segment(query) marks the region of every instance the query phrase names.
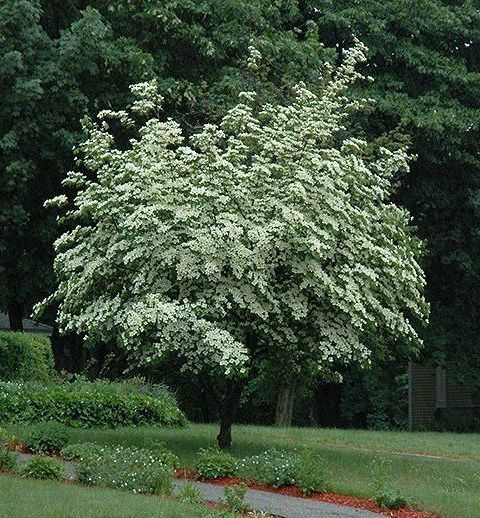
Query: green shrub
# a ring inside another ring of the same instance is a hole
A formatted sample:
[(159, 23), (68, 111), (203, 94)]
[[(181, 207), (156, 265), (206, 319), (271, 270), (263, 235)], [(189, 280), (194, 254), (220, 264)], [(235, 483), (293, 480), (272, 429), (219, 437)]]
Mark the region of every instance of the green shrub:
[(156, 397), (149, 392), (136, 392), (130, 387), (124, 390), (121, 383), (113, 383), (77, 381), (70, 383), (65, 382), (52, 384), (0, 382), (0, 422), (30, 422), (54, 420), (73, 427), (103, 426), (108, 427), (148, 424), (158, 424), (168, 426), (183, 426), (186, 422), (186, 418), (178, 408), (172, 395), (166, 396), (164, 389)]
[(237, 513), (249, 510), (250, 508), (245, 501), (245, 495), (247, 490), (247, 486), (243, 483), (231, 486), (224, 486), (224, 501), (230, 511)]
[(76, 460), (83, 461), (90, 459), (98, 455), (103, 451), (103, 447), (97, 444), (93, 443), (79, 443), (65, 446), (61, 451), (62, 458), (66, 460), (72, 461)]
[(271, 485), (274, 487), (280, 487), (298, 484), (297, 476), (299, 461), (299, 455), (295, 452), (285, 452), (273, 449), (263, 452), (262, 454), (246, 458), (238, 462), (237, 474), (242, 477)]
[(0, 471), (15, 471), (18, 466), (18, 459), (16, 454), (10, 451), (0, 450)]
[(80, 462), (77, 467), (77, 477), (80, 482), (91, 485), (118, 488), (136, 493), (168, 494), (172, 491), (173, 479), (173, 469), (162, 462), (161, 458), (156, 456), (152, 451), (118, 446), (116, 447), (104, 447), (97, 453)]
[(295, 474), (296, 484), (301, 487), (304, 494), (310, 495), (316, 492), (324, 491), (327, 489), (326, 478), (326, 468), (325, 464), (321, 458), (308, 452), (303, 452), (297, 459), (297, 463), (295, 469)]
[(202, 498), (200, 489), (194, 485), (190, 483), (186, 483), (182, 488), (178, 496), (181, 501), (194, 504), (200, 504), (204, 502), (204, 499)]
[(65, 447), (69, 440), (70, 436), (70, 431), (64, 424), (53, 421), (48, 422), (41, 422), (34, 425), (27, 437), (26, 445), (29, 450), (35, 453), (58, 453)]
[(55, 459), (47, 457), (34, 457), (31, 461), (22, 468), (21, 473), (24, 478), (31, 478), (45, 480), (57, 480), (65, 476), (64, 467), (62, 463)]
[(236, 470), (236, 461), (233, 456), (217, 448), (206, 448), (198, 450), (195, 469), (200, 479), (215, 479), (224, 477), (234, 475)]
[(53, 358), (51, 346), (49, 339), (37, 335), (18, 332), (0, 332), (0, 380), (47, 381), (51, 379), (53, 375)]

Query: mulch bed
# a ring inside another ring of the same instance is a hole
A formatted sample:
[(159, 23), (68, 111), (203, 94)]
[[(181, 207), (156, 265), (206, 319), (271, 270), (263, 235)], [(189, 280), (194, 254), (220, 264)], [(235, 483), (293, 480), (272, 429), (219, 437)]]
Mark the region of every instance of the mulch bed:
[[(240, 483), (244, 483), (251, 489), (264, 491), (300, 498), (314, 500), (370, 511), (391, 518), (443, 518), (439, 515), (424, 511), (412, 509), (401, 509), (391, 510), (382, 508), (377, 505), (375, 501), (368, 499), (349, 496), (326, 492), (322, 493), (316, 493), (310, 496), (305, 496), (300, 488), (296, 486), (290, 486), (279, 488), (274, 488), (264, 484), (260, 484), (253, 481), (244, 480), (236, 477), (227, 477), (205, 481), (209, 483), (221, 485), (235, 485)], [(184, 478), (192, 480), (196, 479), (194, 471), (181, 469), (176, 471), (176, 478)]]

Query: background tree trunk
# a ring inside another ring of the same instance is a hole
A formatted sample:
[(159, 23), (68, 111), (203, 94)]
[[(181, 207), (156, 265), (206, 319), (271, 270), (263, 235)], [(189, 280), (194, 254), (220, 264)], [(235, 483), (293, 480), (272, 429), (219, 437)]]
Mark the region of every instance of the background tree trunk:
[(280, 387), (278, 392), (275, 419), (275, 426), (282, 427), (288, 427), (292, 425), (293, 409), (296, 388), (297, 382), (293, 377), (289, 377)]
[(10, 324), (10, 329), (13, 331), (23, 331), (23, 309), (22, 304), (16, 301), (13, 301), (8, 304), (8, 313)]
[(244, 385), (244, 381), (230, 380), (227, 383), (226, 389), (220, 405), (220, 430), (217, 439), (218, 445), (220, 449), (230, 448), (232, 442), (231, 431), (240, 400)]

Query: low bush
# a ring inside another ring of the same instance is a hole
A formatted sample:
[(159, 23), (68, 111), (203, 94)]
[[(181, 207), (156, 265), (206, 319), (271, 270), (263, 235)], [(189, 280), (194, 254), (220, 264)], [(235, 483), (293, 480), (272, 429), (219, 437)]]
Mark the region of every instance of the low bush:
[(26, 445), (29, 450), (35, 453), (58, 453), (65, 447), (69, 440), (70, 436), (70, 431), (64, 424), (53, 421), (48, 422), (41, 422), (34, 425), (27, 437)]
[(162, 462), (161, 458), (156, 456), (152, 451), (118, 446), (116, 447), (104, 447), (97, 453), (81, 461), (77, 467), (77, 477), (80, 482), (91, 485), (118, 488), (135, 493), (168, 494), (171, 492), (173, 483), (173, 469)]
[(65, 473), (63, 464), (57, 460), (52, 458), (38, 456), (40, 457), (35, 457), (27, 464), (22, 468), (21, 473), (22, 477), (27, 478), (31, 478), (45, 480), (58, 480), (65, 476)]
[(305, 452), (297, 457), (296, 476), (297, 485), (301, 487), (304, 494), (306, 495), (310, 495), (316, 492), (326, 491), (327, 487), (326, 478), (326, 466), (324, 462), (320, 457), (309, 452)]
[(53, 375), (53, 356), (50, 342), (48, 338), (26, 333), (5, 331), (0, 333), (0, 380), (16, 380), (31, 381), (35, 380), (43, 382), (50, 380)]
[(407, 498), (402, 496), (399, 492), (391, 491), (386, 491), (375, 498), (377, 504), (381, 507), (388, 509), (401, 509), (409, 507), (409, 502)]
[(313, 456), (307, 452), (301, 454), (295, 451), (289, 452), (272, 449), (266, 451), (259, 455), (248, 457), (238, 461), (236, 473), (240, 477), (256, 481), (270, 485), (274, 487), (280, 487), (294, 485), (300, 486), (305, 494), (311, 494), (315, 492), (323, 491), (326, 489), (325, 464), (318, 456)]
[(121, 383), (88, 382), (79, 381), (70, 383), (65, 382), (52, 384), (0, 382), (0, 422), (30, 422), (54, 420), (73, 427), (85, 427), (98, 426), (111, 427), (132, 425), (153, 424), (169, 426), (181, 426), (186, 424), (186, 418), (178, 408), (172, 395), (167, 396), (164, 389), (156, 396), (151, 395), (151, 391), (136, 392), (130, 387), (123, 389)]
[(15, 471), (18, 467), (18, 459), (16, 454), (12, 452), (4, 450), (0, 450), (0, 471)]
[(228, 453), (216, 448), (205, 448), (199, 450), (197, 454), (197, 459), (195, 465), (195, 470), (200, 479), (216, 479), (234, 475), (236, 471), (236, 459)]
[(286, 452), (273, 449), (265, 451), (261, 454), (243, 459), (238, 463), (237, 474), (242, 477), (271, 485), (274, 487), (280, 487), (298, 484), (297, 474), (299, 461), (299, 455), (295, 452)]
[(103, 447), (97, 444), (93, 443), (80, 443), (68, 445), (61, 450), (61, 455), (65, 460), (74, 461), (78, 460), (81, 461), (85, 461), (90, 459), (102, 453)]
[(244, 483), (236, 485), (230, 486), (224, 486), (224, 501), (229, 511), (233, 512), (238, 513), (246, 511), (250, 509), (249, 505), (245, 501), (245, 495), (247, 490), (247, 486)]

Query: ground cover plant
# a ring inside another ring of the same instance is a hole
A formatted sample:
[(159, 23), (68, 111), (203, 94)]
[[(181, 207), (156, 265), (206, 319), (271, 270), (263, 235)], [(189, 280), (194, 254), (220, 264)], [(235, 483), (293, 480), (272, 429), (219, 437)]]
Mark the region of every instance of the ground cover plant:
[[(236, 430), (236, 439), (230, 452), (237, 460), (259, 454), (269, 449), (306, 451), (321, 458), (326, 465), (325, 478), (329, 490), (343, 494), (375, 499), (377, 495), (372, 485), (372, 463), (385, 458), (391, 459), (393, 464), (389, 485), (394, 492), (398, 492), (418, 507), (453, 518), (478, 518), (477, 511), (480, 507), (480, 437), (476, 434), (387, 432), (352, 430), (294, 428), (278, 428), (237, 425)], [(72, 431), (72, 442), (93, 442), (105, 445), (121, 445), (143, 447), (147, 442), (164, 441), (169, 448), (179, 456), (181, 467), (194, 469), (199, 448), (210, 448), (215, 439), (216, 425), (191, 424), (181, 429), (165, 429), (148, 426), (122, 428), (114, 430), (80, 429)], [(10, 425), (6, 429), (18, 434), (18, 425)]]
[(30, 422), (54, 420), (69, 426), (85, 427), (92, 426), (102, 426), (113, 427), (123, 425), (136, 425), (148, 423), (167, 426), (183, 426), (186, 422), (185, 417), (176, 404), (174, 398), (163, 389), (158, 394), (154, 394), (147, 388), (143, 391), (123, 387), (121, 383), (75, 381), (71, 382), (41, 384), (35, 383), (0, 382), (0, 422), (24, 421)]
[(177, 518), (181, 517), (196, 518), (236, 518), (232, 514), (210, 509), (202, 505), (196, 505), (186, 502), (160, 498), (152, 498), (116, 490), (96, 487), (88, 488), (78, 485), (64, 485), (57, 482), (32, 480), (0, 476), (0, 516), (4, 517), (27, 518), (37, 517), (102, 518), (150, 518), (155, 515), (164, 518)]
[(135, 493), (170, 494), (172, 490), (173, 478), (173, 466), (165, 464), (161, 456), (156, 456), (154, 452), (138, 448), (117, 446), (118, 447), (104, 447), (99, 450), (82, 456), (77, 468), (77, 477), (80, 482), (90, 485), (118, 488)]

